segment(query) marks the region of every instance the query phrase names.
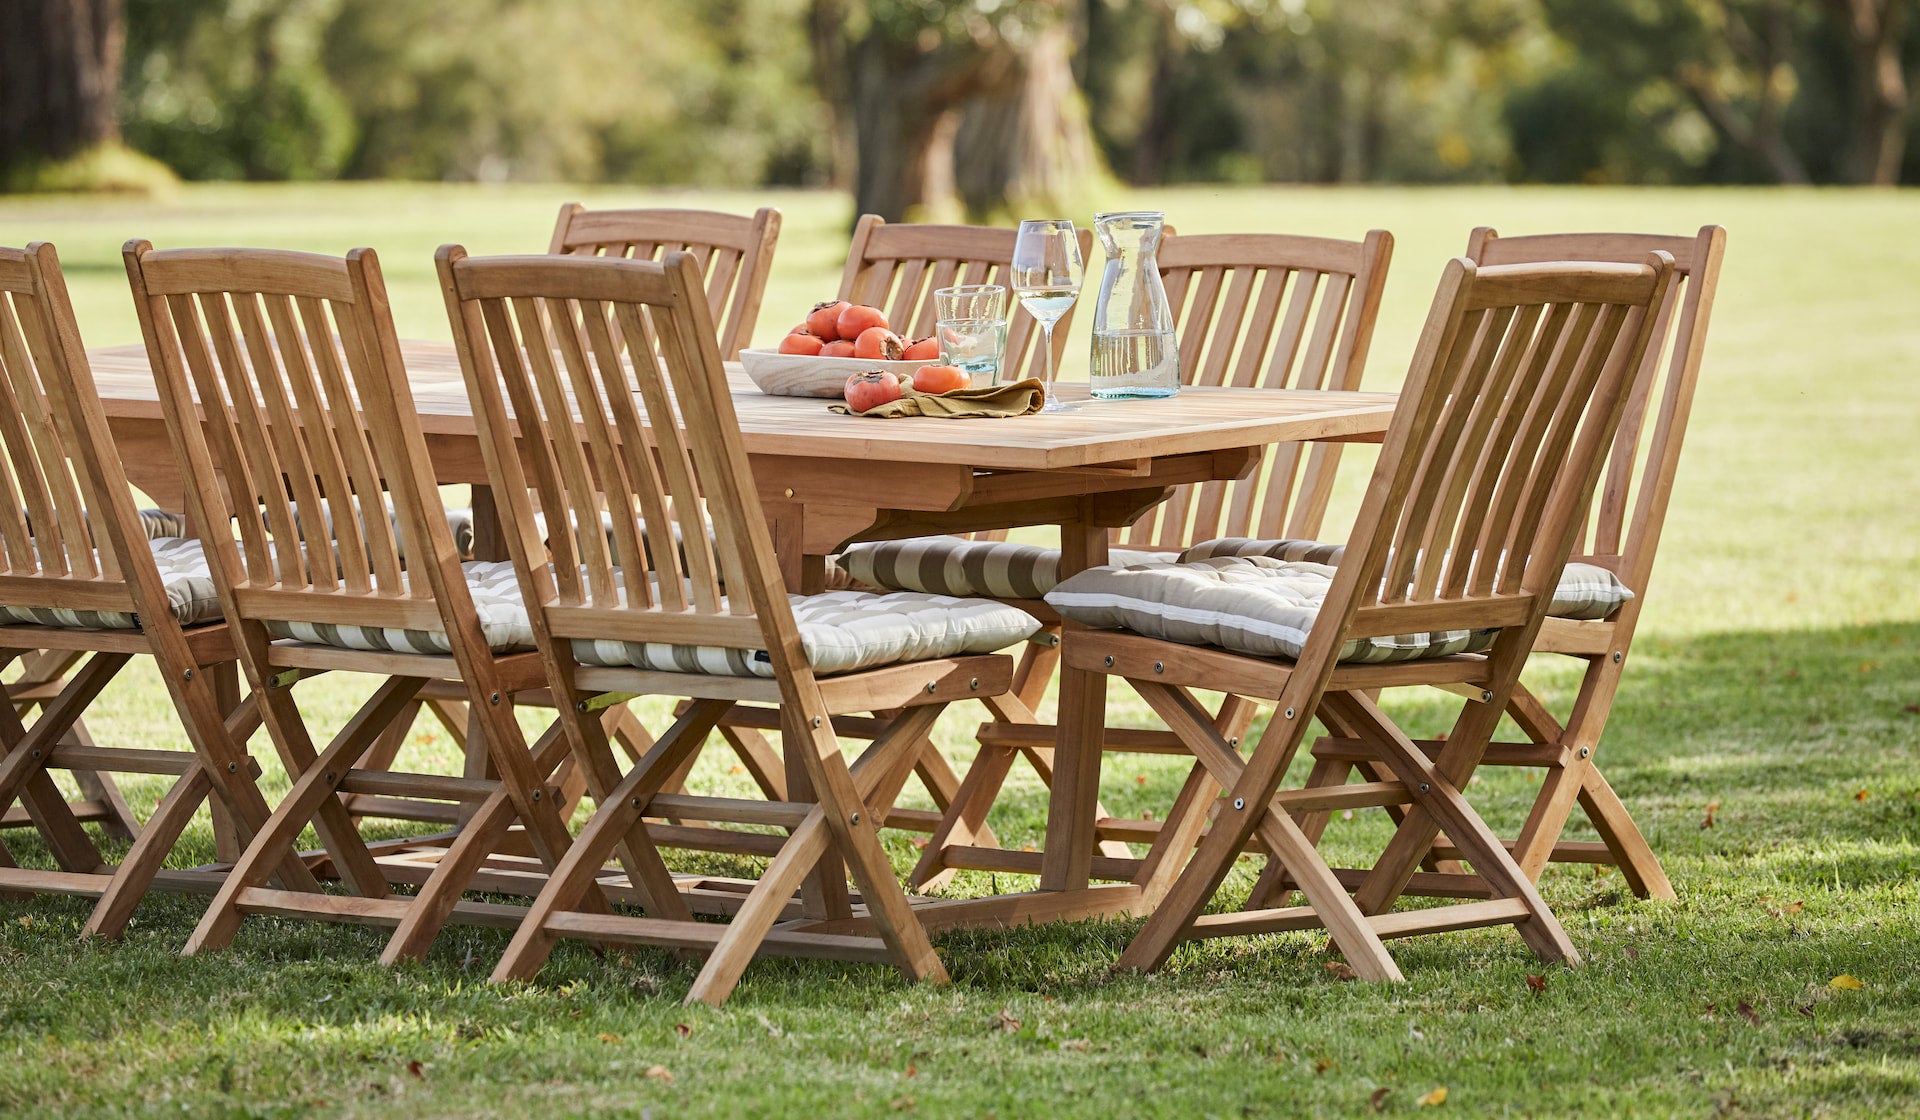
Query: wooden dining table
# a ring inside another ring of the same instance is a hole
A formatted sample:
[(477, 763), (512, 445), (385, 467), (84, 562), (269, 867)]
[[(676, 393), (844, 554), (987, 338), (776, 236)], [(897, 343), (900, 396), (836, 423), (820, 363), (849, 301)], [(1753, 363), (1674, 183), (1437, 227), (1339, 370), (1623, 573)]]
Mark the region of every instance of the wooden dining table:
[[(1061, 383), (1058, 396), (1081, 407), (1008, 419), (870, 418), (830, 413), (827, 400), (762, 394), (735, 364), (728, 364), (733, 403), (788, 588), (807, 594), (825, 589), (828, 558), (855, 541), (1050, 525), (1060, 529), (1062, 578), (1107, 561), (1109, 529), (1128, 525), (1183, 484), (1246, 477), (1269, 445), (1303, 441), (1380, 442), (1397, 399), (1391, 394), (1192, 386), (1171, 399), (1089, 400), (1085, 384)], [(1038, 890), (1001, 900), (926, 901), (921, 913), (930, 926), (1084, 917), (1130, 911), (1128, 884), (1091, 885), (1106, 699), (1105, 677), (1061, 667), (1053, 790)], [(439, 483), (472, 485), (477, 557), (506, 558), (468, 396), (452, 343), (408, 340), (401, 353)], [(183, 509), (184, 494), (144, 346), (89, 350), (89, 360), (130, 482), (166, 508)]]

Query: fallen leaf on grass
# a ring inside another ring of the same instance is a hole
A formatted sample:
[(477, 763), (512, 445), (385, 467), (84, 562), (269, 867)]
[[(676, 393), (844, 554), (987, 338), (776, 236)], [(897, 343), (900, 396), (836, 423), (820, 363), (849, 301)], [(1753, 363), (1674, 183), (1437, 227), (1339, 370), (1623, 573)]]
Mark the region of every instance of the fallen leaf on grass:
[(1720, 802), (1716, 799), (1709, 802), (1705, 809), (1705, 814), (1700, 824), (1700, 829), (1707, 829), (1715, 826), (1715, 815), (1720, 806)]
[(1828, 988), (1836, 990), (1860, 990), (1866, 987), (1864, 983), (1850, 974), (1841, 974), (1829, 981)]
[(1022, 1025), (1020, 1020), (1012, 1015), (1008, 1010), (1003, 1007), (996, 1012), (992, 1029), (1011, 1033), (1019, 1031)]
[(1358, 973), (1343, 961), (1330, 961), (1324, 963), (1324, 969), (1337, 981), (1349, 981), (1358, 979)]
[(599, 1041), (609, 1044), (617, 1044), (622, 1041), (619, 1035), (603, 1032), (596, 1036)]
[(909, 841), (916, 850), (924, 850), (929, 844), (929, 838), (921, 837), (914, 837)]
[(1136, 784), (1142, 786), (1146, 785), (1148, 782), (1148, 776), (1144, 774), (1138, 774), (1135, 778)]
[(903, 1077), (911, 1079), (917, 1076), (917, 1066), (910, 1062), (903, 1072)]
[(1369, 1104), (1372, 1111), (1377, 1112), (1384, 1111), (1386, 1098), (1393, 1091), (1388, 1087), (1382, 1087), (1375, 1090), (1369, 1097)]
[(644, 1074), (647, 1078), (669, 1083), (674, 1082), (674, 1075), (665, 1066), (655, 1064), (648, 1067)]
[(730, 767), (729, 772), (731, 774), (738, 774), (745, 773), (746, 769), (744, 765), (736, 763)]
[(18, 919), (18, 923), (22, 928), (31, 929), (34, 923), (32, 915), (23, 915)]
[(1538, 975), (1530, 974), (1526, 976), (1527, 987), (1534, 993), (1544, 992), (1547, 988), (1547, 979), (1544, 974)]
[(1640, 955), (1639, 951), (1636, 947), (1629, 945), (1624, 948), (1625, 955), (1632, 959), (1638, 959)]
[(413, 1060), (408, 1063), (406, 1068), (408, 1073), (417, 1078), (423, 1078), (423, 1066), (421, 1062), (417, 1060)]
[(902, 1096), (890, 1102), (890, 1107), (897, 1111), (911, 1111), (915, 1109), (916, 1103), (911, 1096)]
[(685, 1023), (676, 1023), (674, 1028), (677, 1034), (682, 1037), (689, 1037), (692, 1032), (692, 1027)]
[(1776, 918), (1783, 918), (1797, 915), (1803, 911), (1805, 904), (1803, 900), (1798, 900), (1777, 908), (1769, 907), (1769, 913)]
[(1420, 1107), (1426, 1107), (1443, 1105), (1446, 1101), (1448, 1096), (1448, 1090), (1444, 1085), (1435, 1088), (1417, 1100), (1416, 1105)]
[(1811, 1004), (1803, 1004), (1796, 1007), (1796, 1012), (1803, 1017), (1811, 1019), (1815, 1017), (1815, 1012)]
[(1870, 791), (1866, 789), (1861, 789), (1854, 794), (1854, 799), (1858, 802), (1863, 802), (1868, 799), (1870, 795)]
[(1313, 1071), (1317, 1076), (1325, 1073), (1334, 1068), (1335, 1063), (1328, 1059), (1323, 1058), (1317, 1060), (1314, 1064)]
[(1746, 1000), (1742, 999), (1736, 1005), (1736, 1012), (1745, 1018), (1754, 1026), (1761, 1026), (1761, 1018), (1757, 1012)]
[(1908, 703), (1903, 706), (1903, 711), (1908, 714), (1913, 714), (1920, 715), (1920, 703)]

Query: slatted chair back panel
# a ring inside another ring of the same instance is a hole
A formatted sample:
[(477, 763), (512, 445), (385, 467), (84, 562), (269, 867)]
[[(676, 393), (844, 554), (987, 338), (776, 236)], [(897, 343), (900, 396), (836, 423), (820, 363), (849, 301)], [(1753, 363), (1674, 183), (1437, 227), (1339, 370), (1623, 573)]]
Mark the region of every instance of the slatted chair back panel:
[(130, 548), (146, 549), (123, 471), (106, 438), (105, 421), (52, 245), (37, 243), (24, 250), (0, 247), (0, 595), (12, 606), (129, 612), (147, 611), (152, 604), (135, 604)]
[[(944, 287), (993, 283), (1009, 287), (1008, 332), (1002, 363), (1002, 380), (1043, 376), (1045, 360), (1037, 341), (1043, 336), (1038, 324), (1012, 295), (1009, 273), (1017, 230), (993, 227), (921, 224), (889, 224), (877, 215), (862, 215), (853, 235), (838, 298), (881, 308), (895, 332), (910, 340), (932, 335), (937, 314), (933, 292)], [(1063, 351), (1073, 312), (1071, 308), (1056, 325), (1054, 336), (1056, 363)], [(1078, 232), (1082, 259), (1091, 266), (1092, 231), (1081, 228)]]
[[(687, 253), (669, 253), (664, 263), (522, 257), (468, 258), (458, 246), (441, 249), (441, 268), (490, 472), (499, 471), (503, 524), (522, 573), (532, 573), (529, 601), (537, 627), (556, 639), (599, 639), (771, 651), (779, 670), (784, 634), (797, 643), (797, 630), (771, 558), (771, 540), (759, 507), (699, 286), (698, 261)], [(611, 534), (597, 530), (607, 511)]]
[(1559, 260), (1637, 263), (1656, 250), (1668, 253), (1674, 260), (1674, 277), (1656, 317), (1654, 330), (1596, 496), (1575, 549), (1580, 558), (1612, 568), (1637, 592), (1646, 588), (1678, 465), (1679, 456), (1695, 390), (1725, 244), (1725, 229), (1706, 225), (1693, 237), (1621, 234), (1568, 234), (1503, 238), (1485, 226), (1472, 232), (1467, 256), (1485, 265), (1533, 264)]
[(1462, 258), (1449, 263), (1421, 342), (1332, 596), (1350, 593), (1357, 611), (1344, 626), (1317, 626), (1310, 642), (1326, 645), (1346, 637), (1519, 625), (1529, 621), (1556, 583), (1584, 500), (1601, 466), (1600, 451), (1612, 440), (1668, 287), (1672, 258), (1659, 252), (1640, 265), (1589, 263), (1476, 267)]
[(719, 325), (720, 349), (725, 360), (736, 360), (739, 350), (751, 343), (781, 226), (781, 211), (763, 206), (750, 217), (703, 210), (667, 209), (588, 210), (576, 202), (562, 205), (549, 253), (659, 261), (669, 251), (691, 252), (703, 273), (711, 320)]
[[(1358, 390), (1363, 374), (1394, 244), (1387, 231), (1373, 230), (1361, 241), (1269, 234), (1168, 236), (1157, 254), (1181, 344), (1180, 367), (1184, 384), (1315, 390)], [(1179, 550), (1199, 540), (1223, 536), (1313, 538), (1318, 534), (1331, 494), (1341, 448), (1339, 443), (1279, 444), (1250, 478), (1185, 487), (1120, 534), (1115, 543), (1136, 549)]]
[[(245, 619), (441, 630), (446, 622), (436, 599), (467, 593), (444, 516), (418, 516), (439, 506), (377, 263), (370, 249), (343, 258), (271, 250), (191, 249), (160, 251), (138, 241), (128, 246), (128, 267), (170, 424), (197, 414), (205, 423), (178, 433), (201, 526), (233, 526), (232, 533), (209, 532), (209, 554), (235, 590), (229, 609)], [(448, 604), (448, 614), (472, 618), (469, 600)], [(389, 518), (389, 495), (401, 516)]]

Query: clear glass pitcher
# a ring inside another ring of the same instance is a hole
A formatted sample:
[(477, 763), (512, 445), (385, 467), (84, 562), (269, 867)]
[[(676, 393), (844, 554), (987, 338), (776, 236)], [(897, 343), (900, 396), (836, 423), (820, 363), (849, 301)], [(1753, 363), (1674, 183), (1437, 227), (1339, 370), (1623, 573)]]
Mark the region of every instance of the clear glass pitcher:
[(1090, 392), (1101, 398), (1166, 397), (1177, 394), (1181, 383), (1174, 320), (1155, 256), (1166, 218), (1162, 212), (1114, 212), (1095, 215), (1095, 229), (1107, 256), (1093, 317)]

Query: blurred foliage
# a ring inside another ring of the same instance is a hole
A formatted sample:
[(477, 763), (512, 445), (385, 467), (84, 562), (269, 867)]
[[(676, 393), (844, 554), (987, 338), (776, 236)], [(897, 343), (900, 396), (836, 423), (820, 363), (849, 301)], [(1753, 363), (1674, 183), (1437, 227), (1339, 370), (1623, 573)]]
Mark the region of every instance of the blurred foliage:
[(856, 114), (850, 111), (852, 55), (822, 50), (823, 41), (917, 43), (923, 55), (943, 44), (1032, 41), (1066, 13), (1076, 47), (1072, 63), (1101, 158), (1119, 177), (1137, 183), (1197, 181), (1833, 182), (1920, 178), (1904, 79), (1920, 62), (1920, 20), (1906, 18), (1912, 0), (858, 0), (594, 0), (127, 0), (127, 52), (122, 111), (126, 141), (191, 178), (569, 179), (741, 186), (854, 182)]
[(829, 142), (810, 79), (801, 0), (601, 0), (579, 5), (522, 0), (128, 0), (128, 47), (123, 110), (128, 140), (194, 178), (306, 179), (338, 176), (470, 180), (531, 179), (693, 181), (726, 185), (811, 182), (823, 175)]

